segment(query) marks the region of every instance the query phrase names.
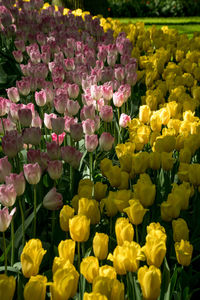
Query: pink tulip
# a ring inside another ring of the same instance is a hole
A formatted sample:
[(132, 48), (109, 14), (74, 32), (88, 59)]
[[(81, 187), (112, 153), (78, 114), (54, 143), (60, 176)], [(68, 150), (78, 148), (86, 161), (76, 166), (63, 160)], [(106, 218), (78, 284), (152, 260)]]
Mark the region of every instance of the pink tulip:
[(24, 128), (22, 134), (23, 142), (28, 145), (28, 144), (35, 145), (35, 146), (40, 144), (41, 138), (41, 129), (38, 127), (33, 127), (29, 128)]
[(78, 97), (79, 93), (79, 86), (76, 84), (70, 84), (68, 87), (68, 93), (70, 98), (75, 99)]
[(73, 168), (78, 169), (80, 162), (81, 159), (83, 154), (80, 151), (73, 147), (69, 146), (63, 146), (65, 147), (61, 147), (61, 154), (62, 158), (65, 162), (70, 164)]
[(12, 102), (17, 103), (20, 99), (19, 95), (18, 90), (16, 87), (12, 87), (7, 89), (6, 89), (8, 97)]
[(52, 129), (51, 120), (51, 118), (57, 118), (57, 115), (53, 113), (50, 114), (44, 113), (44, 123), (46, 127), (50, 130)]
[(0, 203), (5, 206), (9, 207), (13, 206), (14, 202), (15, 204), (17, 194), (15, 188), (13, 184), (4, 184), (0, 186)]
[[(59, 145), (58, 146), (57, 141), (52, 141), (51, 143), (47, 143), (47, 153), (50, 159), (53, 160), (58, 160), (60, 157), (61, 153)], [(57, 139), (57, 136), (56, 137)]]
[(7, 207), (5, 207), (1, 210), (0, 211), (0, 232), (5, 232), (9, 226), (12, 220), (12, 218), (16, 210), (16, 207), (12, 209), (12, 210), (9, 215), (9, 211)]
[(19, 120), (22, 126), (25, 127), (29, 127), (31, 125), (32, 121), (32, 113), (30, 109), (28, 108), (22, 108), (18, 110), (18, 114)]
[(113, 104), (117, 107), (121, 107), (123, 104), (125, 100), (124, 93), (119, 91), (114, 93), (113, 94)]
[(23, 149), (23, 146), (22, 137), (16, 130), (12, 130), (12, 131), (7, 132), (2, 139), (2, 147), (4, 154), (11, 158), (15, 157), (17, 153)]
[(46, 209), (51, 210), (59, 210), (63, 205), (63, 198), (61, 194), (57, 192), (55, 187), (53, 187), (45, 196), (43, 200), (43, 205)]
[(80, 108), (80, 106), (78, 102), (78, 101), (73, 100), (69, 100), (67, 101), (67, 105), (66, 110), (67, 108), (67, 113), (69, 116), (73, 116), (77, 114)]
[(23, 169), (24, 169), (24, 173), (25, 177), (29, 184), (31, 184), (35, 185), (39, 182), (41, 178), (42, 172), (40, 165), (37, 163), (33, 163), (35, 164), (24, 164)]
[(114, 142), (114, 136), (113, 138), (111, 134), (107, 132), (103, 132), (100, 137), (99, 140), (99, 144), (102, 151), (107, 151), (111, 150), (112, 147)]
[(98, 136), (94, 134), (92, 135), (87, 135), (86, 133), (85, 138), (85, 147), (88, 152), (92, 152), (97, 148), (98, 144)]
[(113, 88), (112, 86), (105, 83), (102, 87), (102, 95), (104, 99), (104, 100), (109, 101), (112, 99), (113, 95)]
[(11, 173), (12, 167), (12, 166), (8, 160), (8, 157), (6, 156), (2, 157), (4, 158), (0, 158), (0, 183), (4, 182), (6, 177), (7, 176)]
[(17, 196), (21, 196), (24, 193), (25, 189), (25, 179), (23, 175), (23, 172), (19, 173), (21, 174), (16, 174), (12, 173), (8, 176), (6, 176), (6, 182), (7, 186), (9, 184), (13, 184), (14, 187), (17, 194)]
[(83, 130), (84, 134), (90, 134), (88, 135), (94, 134), (95, 130), (95, 121), (90, 119), (86, 119), (85, 121), (82, 121)]
[(38, 106), (43, 107), (46, 103), (46, 94), (44, 90), (42, 90), (38, 92), (35, 92), (35, 101)]
[(23, 60), (23, 55), (21, 51), (19, 50), (15, 51), (12, 52), (12, 53), (17, 63), (21, 63)]
[(93, 85), (92, 85), (90, 89), (92, 98), (96, 100), (99, 100), (102, 96), (102, 90), (101, 86)]
[(60, 178), (62, 176), (63, 172), (63, 166), (61, 161), (59, 160), (52, 160), (54, 161), (50, 161), (48, 162), (47, 171), (48, 173), (51, 178), (51, 179), (56, 180)]
[(73, 140), (76, 141), (80, 141), (82, 139), (83, 135), (83, 127), (81, 123), (77, 123), (73, 124), (70, 124), (70, 134)]
[(104, 105), (101, 109), (100, 113), (100, 117), (101, 117), (103, 121), (108, 122), (112, 122), (113, 118), (113, 111), (112, 106), (106, 105)]
[(120, 127), (125, 128), (128, 126), (128, 122), (129, 124), (131, 120), (131, 117), (123, 113), (120, 115), (119, 123)]
[(51, 118), (51, 120), (52, 130), (58, 135), (62, 134), (64, 132), (65, 124), (65, 119), (63, 117), (60, 117), (56, 118)]

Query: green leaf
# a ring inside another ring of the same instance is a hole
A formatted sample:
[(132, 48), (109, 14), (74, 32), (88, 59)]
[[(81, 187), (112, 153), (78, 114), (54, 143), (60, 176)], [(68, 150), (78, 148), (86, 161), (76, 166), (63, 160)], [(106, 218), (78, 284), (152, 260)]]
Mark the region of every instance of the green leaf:
[(163, 267), (162, 278), (161, 289), (161, 293), (159, 299), (162, 300), (170, 300), (170, 271), (167, 261), (166, 256), (164, 259), (163, 265), (164, 263)]
[(138, 280), (136, 280), (136, 276), (134, 274), (133, 278), (135, 293), (135, 299), (137, 300), (141, 300), (142, 299), (140, 290), (138, 282)]
[[(7, 268), (7, 272), (8, 271), (16, 273), (19, 273), (20, 272), (19, 269), (14, 267), (15, 266), (12, 267), (8, 266)], [(0, 267), (0, 272), (5, 271), (5, 266), (1, 266), (3, 267)]]
[[(19, 244), (22, 238), (22, 225), (20, 225), (15, 233), (15, 248), (18, 248), (19, 246)], [(34, 218), (34, 212), (32, 212), (29, 217), (25, 220), (25, 230), (27, 229), (33, 220)], [(42, 203), (41, 203), (37, 206), (36, 210), (36, 214), (38, 212), (42, 205)]]

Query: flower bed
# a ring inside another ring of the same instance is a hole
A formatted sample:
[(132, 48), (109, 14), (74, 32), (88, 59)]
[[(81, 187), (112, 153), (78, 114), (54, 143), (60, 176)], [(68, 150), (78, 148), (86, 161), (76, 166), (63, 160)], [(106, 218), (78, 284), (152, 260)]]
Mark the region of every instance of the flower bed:
[(197, 289), (200, 275), (196, 266), (199, 259), (200, 240), (199, 235), (200, 224), (198, 216), (200, 211), (199, 195), (200, 177), (199, 151), (200, 145), (199, 130), (200, 72), (200, 36), (195, 33), (192, 39), (166, 27), (159, 31), (154, 27), (147, 31), (142, 23), (125, 25), (108, 18), (92, 17), (89, 12), (73, 11), (44, 4), (42, 0), (16, 1), (4, 1), (0, 7), (1, 31), (0, 131), (2, 148), (0, 162), (0, 230), (2, 234), (2, 249), (0, 273), (0, 298), (5, 299), (45, 299), (123, 299), (190, 299)]

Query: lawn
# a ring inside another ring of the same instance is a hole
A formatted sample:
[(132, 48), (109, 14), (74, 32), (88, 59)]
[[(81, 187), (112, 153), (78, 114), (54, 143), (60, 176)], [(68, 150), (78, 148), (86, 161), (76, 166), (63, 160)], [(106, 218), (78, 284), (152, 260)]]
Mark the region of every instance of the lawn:
[(172, 28), (176, 29), (182, 34), (187, 34), (189, 38), (193, 36), (191, 35), (195, 32), (200, 32), (200, 17), (183, 17), (157, 18), (151, 18), (147, 17), (149, 18), (120, 18), (119, 20), (124, 23), (131, 23), (144, 22), (146, 26), (146, 28), (150, 28), (152, 25), (156, 25), (156, 27), (161, 28), (161, 27), (166, 25), (170, 28)]

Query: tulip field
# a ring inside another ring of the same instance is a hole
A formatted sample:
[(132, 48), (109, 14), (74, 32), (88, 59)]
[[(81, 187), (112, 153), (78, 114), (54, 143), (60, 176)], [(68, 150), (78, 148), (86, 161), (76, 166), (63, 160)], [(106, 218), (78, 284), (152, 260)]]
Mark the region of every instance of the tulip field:
[(200, 32), (196, 32), (190, 37), (166, 26), (159, 29), (154, 25), (147, 29), (142, 22), (131, 24), (99, 15), (93, 16), (87, 11), (75, 10), (51, 5), (40, 0), (0, 0), (0, 300), (69, 300), (181, 300), (198, 299), (200, 276), (199, 268), (200, 256)]

